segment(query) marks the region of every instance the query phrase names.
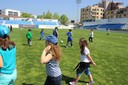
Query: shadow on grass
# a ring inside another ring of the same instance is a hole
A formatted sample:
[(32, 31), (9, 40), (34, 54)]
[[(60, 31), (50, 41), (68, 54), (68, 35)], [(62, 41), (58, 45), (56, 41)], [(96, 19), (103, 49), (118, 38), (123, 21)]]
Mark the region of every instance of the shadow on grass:
[(66, 46), (64, 45), (58, 45), (61, 47), (66, 48)]
[(22, 85), (35, 85), (33, 84), (32, 84), (22, 83)]
[(62, 80), (65, 81), (66, 84), (69, 85), (69, 81), (70, 83), (73, 79), (74, 81), (74, 78), (64, 75), (62, 75)]
[(23, 44), (22, 45), (31, 47), (33, 45)]
[[(72, 81), (76, 79), (65, 75), (62, 75), (62, 80), (65, 81), (66, 84), (69, 85), (71, 85), (68, 83)], [(79, 80), (79, 82), (84, 83), (89, 83), (86, 81)]]
[(28, 46), (28, 44), (27, 44), (23, 44), (21, 45)]
[(84, 83), (88, 83), (90, 82), (79, 80), (79, 82)]

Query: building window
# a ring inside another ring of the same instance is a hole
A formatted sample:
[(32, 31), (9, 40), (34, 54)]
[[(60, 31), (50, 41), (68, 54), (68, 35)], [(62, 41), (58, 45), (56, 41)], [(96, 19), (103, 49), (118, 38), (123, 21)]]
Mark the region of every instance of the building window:
[(96, 9), (92, 9), (92, 11), (96, 11)]
[(18, 12), (16, 12), (15, 11), (14, 16), (18, 16)]
[(2, 10), (0, 10), (0, 14), (2, 14)]
[(126, 12), (126, 9), (124, 9), (124, 12)]
[(8, 13), (9, 16), (18, 16), (18, 12), (14, 12), (10, 11)]
[(126, 14), (124, 14), (124, 17), (126, 17)]
[(92, 16), (92, 18), (95, 18), (95, 16)]
[(96, 15), (96, 12), (92, 12), (92, 15)]
[(114, 14), (113, 10), (111, 13), (112, 14)]

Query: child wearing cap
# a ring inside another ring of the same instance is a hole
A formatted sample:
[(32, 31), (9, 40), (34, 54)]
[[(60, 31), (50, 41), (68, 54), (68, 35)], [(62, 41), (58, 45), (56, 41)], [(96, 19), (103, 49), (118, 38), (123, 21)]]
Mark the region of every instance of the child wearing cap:
[(60, 47), (57, 45), (58, 41), (57, 37), (53, 36), (55, 35), (51, 35), (45, 38), (46, 42), (45, 40), (45, 46), (46, 46), (43, 51), (41, 57), (41, 62), (42, 64), (46, 64), (46, 69), (47, 77), (44, 85), (61, 85), (62, 75), (61, 70), (59, 66), (59, 63), (61, 59), (61, 53), (62, 55)]
[(90, 68), (90, 64), (93, 64), (95, 67), (96, 65), (92, 58), (91, 59), (90, 52), (88, 46), (87, 40), (83, 39), (85, 38), (80, 38), (79, 43), (81, 56), (80, 57), (80, 63), (74, 68), (77, 69), (76, 72), (77, 75), (75, 80), (69, 83), (72, 85), (77, 85), (78, 81), (79, 81), (80, 77), (81, 76), (83, 72), (88, 76), (90, 81), (88, 81), (90, 82), (86, 84), (90, 85), (94, 84), (93, 78), (89, 69)]
[(29, 46), (33, 45), (32, 44), (32, 36), (31, 29), (28, 29), (28, 32), (26, 34), (27, 41)]
[(9, 33), (10, 31), (8, 27), (4, 26), (0, 26), (0, 44), (1, 42), (0, 47), (0, 85), (14, 85), (15, 81), (17, 77), (16, 62), (16, 47), (14, 42), (10, 40)]

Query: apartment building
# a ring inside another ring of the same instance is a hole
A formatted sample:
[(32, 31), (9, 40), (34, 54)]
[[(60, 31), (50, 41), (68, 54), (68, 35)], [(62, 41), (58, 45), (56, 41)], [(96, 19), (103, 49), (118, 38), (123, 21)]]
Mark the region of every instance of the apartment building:
[(15, 16), (20, 17), (21, 16), (21, 12), (17, 10), (7, 9), (2, 9), (4, 10), (0, 10), (0, 14), (8, 16)]
[(81, 13), (80, 20), (82, 22), (85, 20), (100, 19), (102, 19), (103, 18), (104, 8), (102, 7), (97, 6), (99, 5), (92, 5), (94, 6), (89, 6), (81, 9)]
[(124, 7), (126, 8), (122, 8), (118, 10), (117, 10), (116, 14), (116, 18), (128, 18), (128, 7)]
[(117, 2), (111, 1), (111, 2), (108, 0), (101, 0), (103, 1), (97, 4), (92, 6), (88, 6), (84, 8), (81, 9), (80, 21), (82, 22), (86, 20), (87, 21), (88, 20), (103, 19), (118, 18), (128, 18), (128, 7), (124, 7), (122, 2)]
[[(114, 18), (120, 18), (118, 17), (123, 18), (125, 17), (121, 15), (123, 15), (125, 14), (121, 14), (125, 12), (119, 12), (124, 9), (123, 4), (124, 3), (118, 2), (112, 2), (114, 1), (110, 2), (107, 8), (104, 13), (104, 17), (105, 19)], [(126, 16), (126, 13), (125, 15)]]
[[(1, 9), (0, 12), (0, 17), (7, 18), (21, 18), (22, 12), (17, 10), (9, 9)], [(34, 18), (37, 18), (37, 15), (31, 14)]]

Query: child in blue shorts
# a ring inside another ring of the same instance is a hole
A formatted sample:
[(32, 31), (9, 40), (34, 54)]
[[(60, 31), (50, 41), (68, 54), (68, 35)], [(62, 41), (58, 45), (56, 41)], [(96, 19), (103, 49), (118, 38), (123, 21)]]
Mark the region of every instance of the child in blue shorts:
[(72, 85), (77, 85), (78, 81), (79, 81), (80, 77), (81, 76), (83, 72), (88, 76), (90, 81), (89, 81), (88, 85), (92, 85), (94, 83), (91, 73), (89, 69), (90, 68), (90, 64), (94, 64), (92, 65), (96, 66), (95, 62), (93, 60), (90, 55), (90, 50), (89, 52), (88, 45), (87, 40), (86, 40), (83, 38), (82, 37), (79, 41), (80, 49), (81, 56), (80, 57), (80, 62), (75, 69), (77, 69), (76, 72), (77, 76), (75, 80), (69, 83)]
[(38, 40), (40, 40), (44, 39), (44, 29), (42, 29), (40, 33), (40, 39)]
[(72, 36), (73, 34), (71, 29), (68, 30), (70, 31), (65, 34), (68, 36), (66, 46), (67, 49), (69, 42), (73, 48), (73, 41)]

